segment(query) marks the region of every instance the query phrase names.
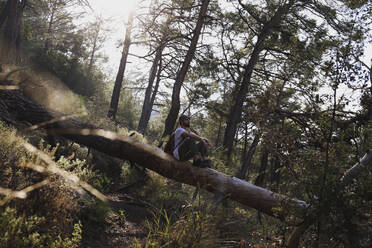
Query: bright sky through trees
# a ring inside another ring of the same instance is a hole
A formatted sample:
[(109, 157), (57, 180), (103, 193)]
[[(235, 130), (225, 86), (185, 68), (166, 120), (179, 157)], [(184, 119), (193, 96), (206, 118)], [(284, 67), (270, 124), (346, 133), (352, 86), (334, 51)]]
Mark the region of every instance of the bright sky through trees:
[(104, 16), (116, 17), (124, 19), (127, 19), (130, 11), (135, 9), (138, 6), (139, 0), (90, 0), (89, 2), (92, 8), (96, 13), (101, 14)]
[[(101, 16), (104, 18), (108, 18), (112, 20), (108, 26), (107, 26), (111, 31), (109, 38), (105, 43), (104, 47), (104, 51), (109, 60), (108, 59), (108, 64), (104, 65), (104, 69), (110, 74), (109, 77), (114, 78), (120, 61), (122, 48), (118, 46), (118, 41), (123, 40), (125, 33), (125, 24), (128, 19), (130, 11), (136, 11), (136, 9), (140, 0), (90, 0), (89, 3), (92, 9), (93, 13), (87, 15), (89, 20), (94, 18), (94, 16)], [(131, 49), (135, 49), (133, 46)]]
[[(109, 59), (108, 64), (104, 65), (104, 69), (109, 73), (112, 79), (115, 75), (120, 61), (122, 48), (118, 46), (118, 41), (124, 39), (125, 31), (125, 23), (127, 22), (130, 11), (138, 9), (138, 5), (141, 0), (89, 0), (89, 2), (93, 12), (92, 14), (88, 14), (88, 19), (92, 19), (94, 16), (98, 16), (100, 15), (104, 18), (109, 18), (113, 20), (108, 27), (111, 29), (110, 39), (105, 43), (104, 50)], [(364, 61), (367, 65), (371, 65), (372, 53), (372, 47), (370, 44), (365, 50), (365, 59)], [(130, 53), (139, 53), (143, 54), (146, 51), (140, 51), (138, 47), (132, 46)], [(128, 73), (132, 68), (133, 69), (131, 65), (128, 69)], [(133, 61), (133, 57), (128, 60)]]

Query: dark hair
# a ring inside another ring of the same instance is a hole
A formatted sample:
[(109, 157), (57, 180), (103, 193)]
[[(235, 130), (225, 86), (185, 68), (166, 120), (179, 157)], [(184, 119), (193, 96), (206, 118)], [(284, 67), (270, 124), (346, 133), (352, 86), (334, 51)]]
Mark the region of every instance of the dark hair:
[(179, 118), (179, 122), (181, 122), (188, 119), (189, 121), (190, 117), (186, 115), (181, 115)]

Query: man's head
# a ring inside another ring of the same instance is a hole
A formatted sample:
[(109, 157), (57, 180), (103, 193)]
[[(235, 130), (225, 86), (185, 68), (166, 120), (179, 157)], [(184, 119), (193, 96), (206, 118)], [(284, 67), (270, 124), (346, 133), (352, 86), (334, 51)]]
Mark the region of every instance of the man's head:
[(190, 117), (189, 117), (186, 115), (181, 115), (179, 118), (179, 122), (181, 126), (188, 127), (190, 127)]

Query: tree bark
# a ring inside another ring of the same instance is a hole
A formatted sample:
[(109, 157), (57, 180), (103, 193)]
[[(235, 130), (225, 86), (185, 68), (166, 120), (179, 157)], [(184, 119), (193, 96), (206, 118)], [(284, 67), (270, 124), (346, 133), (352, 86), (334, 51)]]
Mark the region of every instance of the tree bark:
[(219, 118), (219, 123), (218, 128), (217, 135), (215, 143), (216, 150), (217, 149), (220, 143), (221, 134), (222, 126), (222, 118), (223, 117)]
[[(173, 19), (169, 15), (162, 28), (160, 41), (156, 51), (155, 57), (150, 71), (149, 81), (148, 85), (146, 89), (144, 101), (140, 119), (137, 130), (141, 133), (145, 134), (151, 115), (152, 110), (155, 99), (158, 89), (160, 81), (160, 76), (162, 69), (161, 63), (163, 52), (166, 46), (168, 35), (169, 37), (169, 25)], [(153, 84), (155, 80), (157, 74), (157, 78), (156, 85), (153, 91)]]
[(305, 221), (295, 228), (294, 229), (291, 233), (287, 241), (286, 246), (288, 248), (296, 248), (299, 246), (300, 240), (302, 236), (308, 228), (312, 223), (309, 220), (305, 219)]
[(161, 71), (161, 69), (159, 65), (165, 45), (166, 44), (162, 44), (166, 41), (162, 39), (162, 43), (158, 48), (150, 71), (150, 75), (148, 85), (146, 89), (141, 115), (137, 130), (141, 133), (145, 134), (147, 127), (151, 114), (153, 106), (153, 102), (151, 98), (155, 97), (157, 92), (154, 90), (153, 92), (153, 84), (155, 80), (156, 74), (160, 75)]
[(246, 178), (247, 171), (251, 164), (252, 159), (255, 152), (258, 144), (260, 140), (261, 135), (260, 134), (256, 134), (252, 143), (248, 151), (248, 152), (243, 161), (241, 171), (239, 177), (239, 178), (244, 179)]
[(51, 14), (48, 25), (47, 37), (45, 41), (44, 48), (44, 52), (45, 54), (49, 51), (51, 42), (52, 42), (53, 32), (54, 16), (57, 9), (56, 10), (55, 2), (53, 2), (51, 8)]
[(117, 112), (120, 95), (120, 93), (122, 86), (123, 79), (127, 61), (127, 58), (129, 53), (129, 49), (131, 42), (131, 33), (134, 17), (134, 13), (132, 12), (131, 11), (128, 21), (124, 43), (121, 60), (116, 78), (109, 109), (108, 114), (107, 116), (115, 121)]
[[(2, 52), (4, 58), (10, 56), (12, 60), (13, 55), (11, 51), (17, 51), (20, 47), (21, 40), (20, 39), (20, 34), (22, 23), (23, 12), (25, 7), (27, 3), (27, 0), (8, 0), (6, 5), (7, 9), (7, 13), (5, 25), (4, 31), (4, 35), (5, 45)], [(9, 1), (9, 6), (8, 4)]]
[(230, 157), (232, 150), (235, 135), (237, 130), (237, 126), (240, 121), (242, 112), (243, 105), (251, 83), (251, 79), (254, 68), (258, 61), (260, 53), (264, 48), (264, 43), (273, 28), (279, 24), (283, 18), (288, 12), (293, 5), (296, 0), (290, 0), (289, 3), (279, 7), (271, 19), (263, 26), (262, 30), (258, 36), (257, 41), (254, 48), (249, 61), (245, 67), (245, 71), (241, 85), (235, 98), (235, 102), (230, 111), (229, 116), (227, 120), (227, 125), (225, 131), (223, 144), (225, 149), (227, 149), (227, 153), (228, 157)]
[(273, 159), (272, 163), (271, 164), (271, 174), (270, 178), (271, 184), (276, 183), (276, 186), (278, 186), (280, 182), (280, 170), (279, 170), (281, 166), (280, 159), (278, 155), (276, 154)]
[(19, 91), (0, 90), (0, 110), (2, 120), (10, 119), (9, 118), (17, 122), (27, 122), (35, 125), (47, 121), (55, 119), (52, 127), (44, 125), (49, 135), (59, 135), (74, 141), (80, 144), (85, 145), (112, 156), (127, 160), (133, 161), (142, 166), (154, 171), (163, 176), (176, 181), (194, 186), (198, 185), (205, 190), (215, 193), (220, 193), (247, 206), (254, 208), (269, 215), (282, 219), (289, 213), (298, 216), (302, 216), (309, 205), (303, 201), (292, 199), (246, 182), (237, 178), (224, 174), (209, 168), (204, 169), (195, 167), (188, 162), (182, 162), (177, 160), (155, 147), (133, 140), (129, 137), (125, 137), (112, 132), (102, 130), (95, 126), (82, 122), (75, 118), (66, 119), (62, 121), (57, 119), (61, 114), (47, 110), (47, 109), (26, 99)]
[(254, 183), (255, 185), (260, 186), (263, 184), (266, 174), (266, 170), (268, 163), (269, 152), (264, 148), (263, 154), (261, 156), (261, 163), (259, 171), (259, 175), (257, 177)]
[(210, 0), (202, 0), (202, 6), (201, 6), (198, 18), (191, 42), (191, 43), (181, 68), (177, 75), (174, 85), (172, 95), (171, 107), (165, 122), (165, 126), (163, 134), (163, 138), (171, 134), (176, 123), (180, 108), (180, 94), (181, 88), (189, 68), (191, 62), (194, 56), (199, 37), (202, 29)]
[(8, 0), (5, 5), (3, 9), (0, 14), (0, 28), (2, 27), (6, 20), (10, 11), (10, 6), (11, 0)]
[(369, 95), (369, 104), (367, 110), (368, 121), (372, 121), (372, 58), (371, 60), (371, 65), (369, 69), (368, 67), (369, 71), (370, 82)]
[(96, 54), (100, 48), (99, 42), (100, 38), (100, 35), (102, 31), (102, 27), (104, 20), (99, 17), (98, 19), (97, 17), (95, 24), (94, 24), (90, 27), (93, 28), (93, 31), (92, 50), (89, 57), (88, 72), (89, 77), (91, 78), (93, 77), (92, 72), (93, 67), (96, 59)]
[(341, 177), (340, 184), (343, 188), (344, 187), (352, 182), (352, 180), (356, 178), (363, 170), (364, 168), (372, 163), (372, 149), (368, 151), (367, 152), (358, 163), (356, 163), (353, 167), (346, 171), (342, 178)]

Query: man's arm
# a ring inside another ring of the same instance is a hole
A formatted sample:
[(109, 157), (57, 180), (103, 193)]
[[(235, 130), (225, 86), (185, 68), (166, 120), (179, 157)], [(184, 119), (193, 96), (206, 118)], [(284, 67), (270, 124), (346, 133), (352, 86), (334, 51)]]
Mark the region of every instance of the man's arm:
[(197, 135), (191, 132), (184, 132), (180, 135), (184, 138), (189, 137), (195, 140), (203, 142), (207, 147), (212, 147), (212, 145), (207, 138), (204, 138)]

